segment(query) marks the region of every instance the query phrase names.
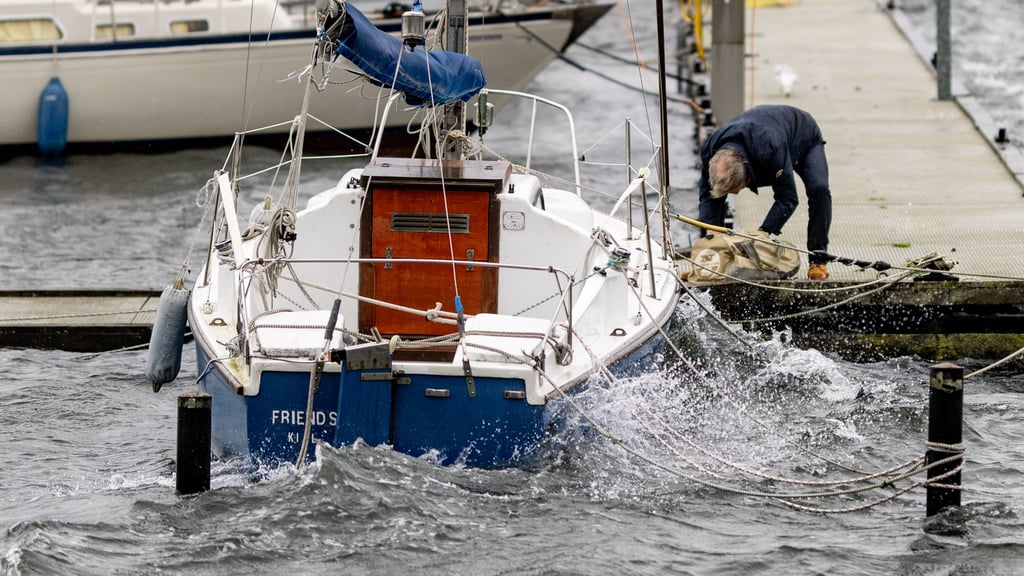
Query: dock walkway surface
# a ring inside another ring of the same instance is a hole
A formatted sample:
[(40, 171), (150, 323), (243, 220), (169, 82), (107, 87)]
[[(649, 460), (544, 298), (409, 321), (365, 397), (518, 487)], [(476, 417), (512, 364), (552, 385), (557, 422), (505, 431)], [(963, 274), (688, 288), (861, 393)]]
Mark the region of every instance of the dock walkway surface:
[[(713, 301), (725, 319), (751, 327), (792, 328), (796, 343), (860, 357), (915, 354), (942, 360), (966, 356), (996, 358), (1024, 347), (1024, 201), (1019, 150), (997, 146), (992, 121), (972, 96), (954, 82), (954, 100), (939, 101), (936, 76), (919, 40), (900, 26), (900, 15), (878, 0), (804, 0), (781, 7), (749, 9), (745, 12), (746, 48), (745, 106), (782, 103), (805, 109), (817, 119), (826, 141), (833, 206), (829, 254), (863, 262), (881, 261), (899, 267), (933, 252), (957, 262), (951, 272), (960, 282), (883, 282), (878, 271), (831, 262), (829, 282), (807, 282), (805, 254), (797, 280), (758, 286), (729, 281), (707, 285)], [(757, 196), (746, 191), (731, 198), (735, 230), (757, 229), (773, 202), (771, 188), (762, 188)], [(798, 177), (800, 204), (780, 238), (806, 249), (806, 197)], [(790, 97), (784, 95), (774, 73), (779, 65), (791, 67), (799, 75)]]
[[(788, 104), (807, 110), (817, 119), (826, 141), (833, 205), (829, 253), (864, 261), (880, 260), (899, 266), (933, 251), (953, 259), (962, 281), (1024, 279), (1024, 197), (1018, 180), (975, 121), (957, 102), (970, 96), (957, 94), (957, 100), (939, 101), (935, 74), (877, 0), (807, 0), (785, 7), (748, 10), (746, 21), (748, 56), (746, 86), (748, 107), (760, 104)], [(757, 229), (772, 203), (771, 189), (761, 189), (759, 196), (745, 192), (734, 198), (736, 229)], [(804, 249), (806, 241), (806, 197), (797, 177), (801, 203), (781, 237)], [(876, 271), (835, 264), (830, 265), (830, 281), (863, 282), (876, 278)], [(790, 66), (799, 76), (790, 98), (784, 95), (773, 75), (777, 65)]]

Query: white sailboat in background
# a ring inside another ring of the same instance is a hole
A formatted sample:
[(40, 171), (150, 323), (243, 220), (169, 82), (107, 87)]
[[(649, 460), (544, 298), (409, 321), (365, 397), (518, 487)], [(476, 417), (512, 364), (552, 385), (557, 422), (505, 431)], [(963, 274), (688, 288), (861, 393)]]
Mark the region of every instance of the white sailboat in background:
[[(538, 96), (487, 88), (481, 63), (463, 53), (467, 31), (457, 26), (444, 32), (447, 52), (424, 49), (423, 15), (414, 9), (404, 14), (403, 42), (379, 30), (351, 4), (331, 0), (320, 5), (317, 40), (307, 91), (323, 86), (338, 107), (346, 107), (353, 94), (331, 89), (332, 61), (339, 55), (360, 63), (367, 80), (390, 94), (378, 127), (402, 98), (415, 105), (423, 121), (420, 150), (410, 158), (379, 155), (383, 133), (379, 132), (366, 166), (340, 174), (336, 184), (298, 204), (298, 187), (308, 115), (301, 113), (290, 127), (293, 135), (279, 165), (249, 168), (239, 138), (225, 166), (210, 179), (217, 198), (206, 264), (199, 273), (188, 303), (189, 323), (195, 338), (199, 389), (211, 395), (213, 450), (221, 458), (239, 458), (259, 469), (309, 462), (319, 445), (346, 446), (359, 440), (444, 464), (486, 467), (510, 465), (530, 456), (549, 430), (550, 407), (605, 371), (643, 371), (656, 362), (681, 292), (671, 246), (664, 246), (667, 197), (648, 207), (646, 188), (668, 189), (648, 180), (658, 154), (631, 171), (631, 183), (604, 181), (605, 197), (582, 184), (572, 115), (566, 108)], [(497, 132), (487, 100), (497, 97), (524, 99), (534, 113), (529, 140), (517, 151), (493, 151), (484, 136)], [(539, 175), (532, 167), (536, 129), (564, 130), (565, 171)], [(254, 186), (268, 197), (243, 220), (239, 197), (252, 197)], [(480, 130), (472, 137), (465, 130), (464, 108), (476, 108)], [(558, 112), (562, 121), (538, 120), (541, 108)], [(449, 14), (459, 15), (461, 2), (452, 1)]]
[[(274, 0), (0, 0), (0, 82), (5, 88), (0, 104), (0, 150), (39, 149), (57, 155), (69, 145), (82, 151), (108, 144), (187, 142), (212, 138), (224, 143), (244, 128), (272, 126), (261, 134), (287, 133), (290, 120), (303, 101), (304, 85), (296, 77), (306, 63), (313, 33), (312, 0), (282, 4)], [(491, 87), (518, 90), (529, 82), (612, 6), (588, 0), (526, 7), (513, 0), (501, 0), (466, 14), (475, 55), (485, 67)], [(316, 130), (371, 131), (379, 105), (370, 98), (351, 98), (348, 106), (337, 106), (332, 96), (313, 95), (307, 111), (321, 120)], [(392, 5), (370, 15), (382, 30), (399, 35), (401, 22)], [(397, 111), (389, 118), (389, 126), (403, 131), (412, 114)], [(340, 72), (334, 75), (336, 81), (345, 81)]]

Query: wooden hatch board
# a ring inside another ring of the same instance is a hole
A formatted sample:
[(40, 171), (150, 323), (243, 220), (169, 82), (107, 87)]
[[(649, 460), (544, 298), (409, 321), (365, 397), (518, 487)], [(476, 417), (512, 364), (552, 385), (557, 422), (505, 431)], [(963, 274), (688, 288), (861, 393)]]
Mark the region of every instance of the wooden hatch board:
[[(392, 161), (366, 169), (364, 184), (368, 189), (361, 227), (361, 253), (376, 259), (424, 259), (498, 262), (499, 204), (498, 197), (511, 170), (506, 163), (476, 163), (453, 174), (446, 173), (442, 183), (436, 161), (413, 160)], [(497, 269), (463, 264), (385, 262), (360, 265), (360, 294), (371, 298), (418, 310), (434, 310), (439, 302), (441, 311), (455, 313), (455, 294), (460, 297), (465, 313), (497, 312)], [(374, 327), (383, 335), (424, 336), (445, 334), (457, 331), (454, 325), (430, 321), (424, 316), (364, 302), (359, 305), (359, 330), (367, 334)], [(481, 164), (493, 167), (486, 170)]]

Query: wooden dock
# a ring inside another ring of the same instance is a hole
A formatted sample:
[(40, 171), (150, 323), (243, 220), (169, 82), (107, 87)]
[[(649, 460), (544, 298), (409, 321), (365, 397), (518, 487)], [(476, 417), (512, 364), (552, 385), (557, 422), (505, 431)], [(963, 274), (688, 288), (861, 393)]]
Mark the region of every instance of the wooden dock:
[[(899, 267), (932, 251), (957, 261), (951, 273), (960, 282), (904, 282), (862, 299), (854, 295), (878, 288), (879, 272), (830, 263), (830, 282), (823, 284), (804, 282), (780, 283), (772, 289), (726, 282), (707, 287), (717, 309), (730, 321), (801, 314), (758, 327), (789, 326), (804, 344), (850, 353), (915, 353), (929, 358), (1000, 357), (1024, 346), (1024, 202), (1020, 180), (1020, 151), (995, 141), (998, 130), (972, 97), (955, 84), (953, 100), (939, 102), (935, 74), (927, 57), (915, 51), (915, 41), (900, 28), (900, 17), (877, 0), (806, 0), (787, 7), (748, 9), (745, 20), (747, 35), (746, 107), (761, 104), (788, 104), (805, 109), (817, 117), (827, 144), (833, 205), (829, 253), (862, 262), (882, 261)], [(745, 192), (733, 198), (734, 229), (757, 229), (772, 203), (770, 188), (756, 195)], [(804, 249), (806, 238), (806, 198), (798, 178), (801, 204), (781, 237)], [(777, 65), (790, 66), (799, 76), (791, 96), (785, 97), (773, 75)], [(806, 257), (799, 277), (806, 277)]]
[(160, 295), (159, 291), (62, 290), (0, 291), (0, 346), (46, 348), (82, 352), (98, 352), (145, 344), (149, 341)]
[(795, 345), (831, 353), (852, 361), (876, 361), (893, 357), (913, 355), (935, 360), (982, 359), (1000, 359), (1024, 347), (1024, 308), (1021, 304), (1024, 282), (906, 282), (884, 283), (862, 288), (841, 282), (816, 283), (811, 290), (808, 281), (790, 281), (758, 287), (732, 282), (718, 284), (708, 289), (718, 314), (752, 332), (771, 333), (788, 330)]

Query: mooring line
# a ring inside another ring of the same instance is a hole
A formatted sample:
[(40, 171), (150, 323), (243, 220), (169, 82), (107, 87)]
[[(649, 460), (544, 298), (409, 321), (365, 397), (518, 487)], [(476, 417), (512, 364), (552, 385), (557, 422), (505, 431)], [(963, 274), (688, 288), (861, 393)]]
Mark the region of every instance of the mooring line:
[[(768, 432), (774, 434), (782, 440), (812, 456), (816, 457), (839, 468), (856, 474), (867, 475), (873, 473), (846, 466), (839, 462), (830, 459), (813, 451), (792, 439), (780, 434), (766, 424), (755, 417), (746, 410), (734, 399), (719, 386), (697, 369), (690, 360), (686, 358), (660, 325), (658, 331), (675, 353), (702, 382), (710, 388), (714, 390), (741, 412)], [(634, 294), (638, 298), (640, 306), (649, 317), (653, 317), (642, 301), (637, 293), (636, 288), (631, 286)]]
[(676, 275), (674, 275), (677, 283), (687, 294), (693, 302), (694, 302), (709, 316), (714, 320), (723, 328), (727, 331), (739, 342), (751, 349), (755, 346), (743, 337), (722, 318), (718, 315), (713, 313), (713, 311), (692, 293), (687, 285)]
[(754, 323), (776, 321), (790, 319), (814, 314), (836, 308), (882, 291), (890, 287), (912, 273), (905, 272), (895, 276), (891, 282), (887, 282), (880, 286), (871, 290), (856, 294), (840, 301), (809, 310), (778, 316), (739, 320), (735, 322), (744, 323)]
[[(938, 272), (955, 276), (966, 276), (1013, 281), (1024, 281), (1022, 277), (947, 270), (936, 268), (922, 268), (923, 265), (947, 258), (934, 252), (920, 258), (922, 261), (913, 266), (909, 262), (904, 266), (894, 265), (880, 260), (868, 261), (858, 260), (853, 258), (834, 255), (824, 251), (813, 251), (800, 248), (794, 245), (785, 246), (803, 255), (825, 258), (827, 262), (835, 262), (848, 266), (856, 266), (862, 270), (873, 269), (882, 274), (890, 270), (907, 271), (919, 273)], [(730, 228), (710, 224), (679, 214), (671, 214), (675, 219), (702, 229), (775, 246), (779, 246), (778, 242), (772, 239), (767, 239)], [(705, 267), (699, 266), (706, 270), (732, 280), (743, 281)], [(685, 259), (692, 264), (696, 264), (692, 259)], [(958, 264), (950, 259), (953, 265)]]
[(988, 366), (971, 373), (964, 376), (965, 380), (984, 373), (991, 369), (996, 367), (1009, 361), (1024, 353), (1024, 347), (1016, 351), (993, 363)]
[[(930, 484), (928, 480), (913, 485), (889, 496), (861, 506), (844, 509), (815, 508), (790, 502), (796, 499), (823, 498), (847, 496), (892, 486), (897, 482), (958, 458), (962, 460), (962, 453), (921, 467), (922, 457), (916, 458), (906, 463), (874, 474), (870, 477), (825, 484), (825, 486), (846, 485), (867, 481), (874, 478), (885, 477), (882, 481), (855, 488), (839, 490), (804, 493), (770, 492), (740, 488), (706, 480), (686, 473), (646, 455), (627, 445), (625, 441), (604, 428), (564, 391), (557, 387), (542, 369), (537, 368), (539, 375), (550, 384), (556, 393), (601, 435), (634, 457), (673, 475), (704, 486), (735, 494), (770, 498), (792, 507), (818, 513), (834, 513), (859, 510), (888, 501), (919, 486)], [(595, 354), (577, 334), (573, 332), (596, 366), (595, 371), (614, 383), (619, 381), (603, 363), (598, 362)], [(683, 460), (703, 472), (720, 479), (719, 475), (687, 458), (665, 442), (663, 436), (655, 431), (648, 430), (655, 438)], [(825, 458), (786, 438), (788, 443), (808, 453), (840, 467), (861, 474), (866, 474)], [(659, 325), (658, 332), (686, 364), (693, 368)], [(640, 301), (641, 308), (653, 319), (645, 305)], [(906, 470), (893, 478), (892, 473), (898, 470)], [(645, 428), (649, 428), (644, 421), (640, 419)], [(707, 383), (707, 379), (694, 370)], [(740, 411), (748, 416), (745, 410)]]
[[(733, 494), (767, 498), (777, 500), (784, 504), (819, 513), (835, 513), (860, 510), (889, 500), (916, 487), (927, 485), (929, 481), (920, 482), (893, 495), (863, 506), (846, 509), (817, 509), (788, 502), (788, 500), (848, 496), (890, 486), (895, 482), (912, 476), (930, 468), (963, 456), (958, 455), (923, 467), (918, 467), (895, 478), (857, 488), (842, 490), (813, 492), (808, 493), (771, 492), (740, 488), (706, 480), (681, 471), (642, 453), (626, 444), (624, 440), (608, 431), (589, 415), (567, 394), (556, 386), (543, 370), (538, 369), (539, 374), (545, 379), (567, 404), (568, 404), (602, 436), (632, 456), (677, 477), (691, 481), (702, 486)], [(947, 477), (945, 474), (931, 481)]]

